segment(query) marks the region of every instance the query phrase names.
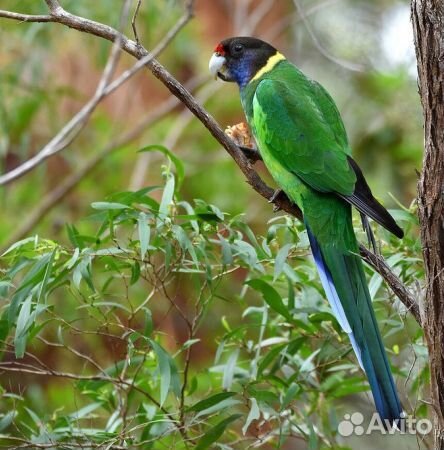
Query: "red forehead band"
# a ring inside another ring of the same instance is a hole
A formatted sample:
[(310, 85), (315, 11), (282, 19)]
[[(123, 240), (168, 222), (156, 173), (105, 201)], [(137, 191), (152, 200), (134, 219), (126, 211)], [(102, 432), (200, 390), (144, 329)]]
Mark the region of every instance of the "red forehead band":
[(220, 42), (215, 49), (214, 52), (219, 54), (223, 56), (225, 53), (225, 51), (223, 46)]

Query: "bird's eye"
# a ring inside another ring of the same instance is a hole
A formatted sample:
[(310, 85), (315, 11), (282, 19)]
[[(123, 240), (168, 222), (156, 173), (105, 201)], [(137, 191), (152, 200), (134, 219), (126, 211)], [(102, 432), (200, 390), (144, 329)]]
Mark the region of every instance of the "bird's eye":
[(236, 44), (234, 47), (234, 52), (238, 54), (242, 52), (244, 48), (245, 47), (241, 44)]

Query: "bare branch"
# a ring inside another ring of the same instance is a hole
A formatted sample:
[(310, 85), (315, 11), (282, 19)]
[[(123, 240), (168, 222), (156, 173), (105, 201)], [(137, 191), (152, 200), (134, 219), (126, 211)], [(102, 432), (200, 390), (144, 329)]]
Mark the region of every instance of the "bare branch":
[(140, 41), (137, 30), (136, 23), (137, 16), (139, 12), (140, 7), (142, 2), (142, 0), (138, 0), (135, 11), (132, 18), (131, 23), (135, 40), (138, 45), (140, 45)]
[(239, 35), (249, 35), (253, 33), (257, 26), (268, 13), (275, 4), (275, 0), (264, 0), (255, 8), (254, 8), (248, 16), (248, 20), (244, 20), (237, 25), (241, 27), (240, 28)]
[(24, 14), (13, 12), (2, 10), (0, 10), (0, 17), (15, 20), (22, 22), (54, 22), (54, 18), (50, 15), (32, 15)]
[(48, 7), (52, 14), (53, 14), (57, 13), (60, 8), (61, 10), (61, 7), (58, 0), (45, 0), (46, 3)]
[(301, 19), (304, 24), (306, 29), (318, 51), (325, 57), (336, 64), (341, 66), (349, 70), (354, 71), (360, 72), (364, 71), (365, 67), (363, 65), (344, 60), (336, 57), (326, 50), (317, 37), (310, 23), (307, 18), (307, 15), (302, 6), (298, 0), (293, 0), (298, 13)]

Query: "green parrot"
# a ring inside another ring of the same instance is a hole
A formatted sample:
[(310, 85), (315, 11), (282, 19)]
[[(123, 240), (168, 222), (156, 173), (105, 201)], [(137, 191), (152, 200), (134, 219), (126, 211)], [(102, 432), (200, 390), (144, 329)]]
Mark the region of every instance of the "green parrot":
[(352, 158), (345, 128), (333, 99), (322, 86), (305, 75), (270, 44), (252, 37), (235, 37), (224, 40), (217, 45), (209, 63), (210, 72), (224, 81), (238, 83), (242, 106), (264, 163), (279, 187), (302, 211), (314, 259), (326, 296), (341, 327), (348, 335), (360, 366), (367, 375), (377, 410), (381, 419), (397, 424), (404, 415), (374, 313), (356, 238), (352, 224), (352, 205), (357, 208), (368, 227), (367, 217), (372, 218), (399, 238), (403, 238), (403, 232), (388, 212), (374, 197), (359, 167)]

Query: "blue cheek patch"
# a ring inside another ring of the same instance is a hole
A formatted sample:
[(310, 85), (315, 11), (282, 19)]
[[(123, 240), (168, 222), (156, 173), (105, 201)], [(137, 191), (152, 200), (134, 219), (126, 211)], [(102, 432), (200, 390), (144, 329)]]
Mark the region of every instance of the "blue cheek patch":
[(240, 60), (236, 60), (234, 64), (229, 69), (231, 75), (238, 85), (242, 88), (248, 83), (251, 77), (251, 58), (246, 55)]

